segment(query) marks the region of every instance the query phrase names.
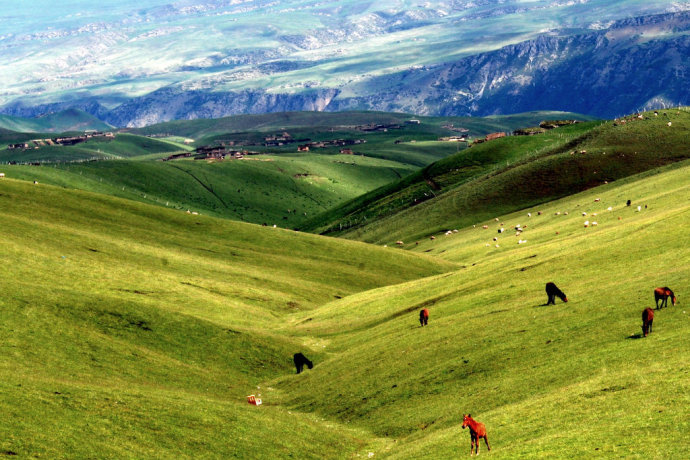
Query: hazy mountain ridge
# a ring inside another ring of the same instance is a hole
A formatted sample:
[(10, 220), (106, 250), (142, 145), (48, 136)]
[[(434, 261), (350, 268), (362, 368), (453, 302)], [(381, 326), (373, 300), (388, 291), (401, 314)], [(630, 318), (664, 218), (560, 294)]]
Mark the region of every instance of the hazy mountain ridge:
[[(9, 33), (0, 37), (0, 49), (9, 50), (39, 39), (57, 41), (69, 30), (70, 41), (93, 34), (93, 40), (67, 57), (58, 53), (50, 62), (61, 74), (47, 73), (33, 83), (36, 72), (29, 72), (23, 94), (0, 107), (0, 113), (30, 117), (77, 107), (111, 124), (131, 127), (173, 120), (283, 111), (379, 110), (434, 115), (485, 115), (547, 109), (571, 111), (609, 117), (647, 107), (689, 103), (686, 93), (688, 42), (690, 27), (688, 4), (655, 2), (629, 5), (629, 14), (662, 10), (678, 12), (611, 20), (613, 10), (622, 15), (626, 1), (614, 7), (598, 0), (571, 2), (458, 1), (425, 3), (412, 8), (398, 1), (305, 4), (248, 0), (198, 4), (191, 2), (142, 8), (130, 18), (108, 22), (89, 22), (78, 28), (46, 31), (22, 37)], [(133, 46), (141, 41), (158, 47), (146, 62)], [(128, 43), (118, 61), (123, 65), (113, 80), (106, 74), (123, 43)], [(10, 81), (0, 97), (0, 102), (19, 88)], [(67, 73), (74, 71), (91, 77), (72, 82)], [(191, 42), (177, 54), (171, 43)], [(517, 28), (501, 30), (499, 21), (510, 21)], [(250, 30), (262, 37), (247, 36), (246, 44), (234, 37), (246, 35)], [(21, 60), (17, 68), (4, 71), (17, 74), (28, 64)], [(51, 92), (67, 84), (56, 101)], [(103, 68), (103, 75), (91, 74), (94, 68)], [(43, 96), (32, 96), (33, 85)], [(284, 27), (272, 23), (284, 17)], [(295, 13), (301, 22), (289, 23)], [(209, 21), (206, 28), (193, 21)], [(559, 30), (547, 27), (559, 23)]]

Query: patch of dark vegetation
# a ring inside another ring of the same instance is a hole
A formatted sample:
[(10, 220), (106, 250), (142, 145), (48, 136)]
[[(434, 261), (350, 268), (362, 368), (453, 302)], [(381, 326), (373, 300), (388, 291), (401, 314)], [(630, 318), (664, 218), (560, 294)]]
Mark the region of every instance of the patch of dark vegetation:
[(226, 333), (227, 332), (234, 335), (238, 335), (242, 334), (241, 332), (231, 329), (226, 329)]
[(154, 291), (131, 290), (128, 289), (116, 289), (121, 292), (133, 293), (139, 295), (149, 295), (154, 293)]
[(11, 456), (15, 456), (19, 455), (15, 452), (10, 450), (6, 450), (4, 451), (0, 451), (0, 454), (3, 455)]
[(93, 248), (87, 248), (88, 251), (97, 253), (101, 251), (98, 250)]
[(148, 323), (144, 320), (127, 316), (122, 314), (118, 312), (105, 312), (105, 314), (115, 319), (118, 324), (126, 328), (130, 328), (134, 327), (146, 331), (152, 331)]
[(286, 305), (287, 305), (288, 308), (295, 309), (299, 309), (300, 304), (298, 302), (292, 301), (288, 301)]
[(583, 396), (587, 398), (594, 398), (598, 396), (602, 396), (602, 394), (619, 392), (628, 389), (624, 386), (620, 385), (614, 385), (609, 387), (603, 388), (601, 390), (588, 393), (584, 394)]

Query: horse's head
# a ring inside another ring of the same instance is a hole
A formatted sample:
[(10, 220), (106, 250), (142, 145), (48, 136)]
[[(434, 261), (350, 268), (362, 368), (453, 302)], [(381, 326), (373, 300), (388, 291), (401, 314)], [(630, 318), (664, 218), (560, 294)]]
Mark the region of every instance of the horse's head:
[(463, 421), (462, 428), (464, 429), (468, 426), (469, 426), (471, 420), (471, 415), (469, 414), (465, 415), (463, 415)]
[(672, 305), (674, 305), (675, 307), (676, 303), (677, 300), (675, 295), (672, 295)]
[(565, 295), (562, 300), (567, 303), (568, 301), (567, 297)]

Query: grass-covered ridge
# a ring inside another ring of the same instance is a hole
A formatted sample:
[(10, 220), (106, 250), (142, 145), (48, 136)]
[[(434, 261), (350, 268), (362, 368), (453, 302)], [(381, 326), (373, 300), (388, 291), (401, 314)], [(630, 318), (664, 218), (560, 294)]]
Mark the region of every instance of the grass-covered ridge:
[[(490, 228), (471, 227), (421, 243), (416, 249), (463, 264), (456, 272), (362, 293), (326, 305), (311, 313), (297, 315), (290, 328), (324, 341), (333, 358), (299, 378), (280, 378), (277, 397), (296, 410), (314, 411), (324, 417), (367, 429), (392, 441), (375, 454), (384, 458), (452, 458), (469, 454), (469, 434), (460, 428), (464, 412), (487, 424), (493, 458), (570, 458), (577, 457), (674, 458), (684, 456), (690, 426), (684, 414), (688, 403), (690, 350), (684, 338), (690, 330), (686, 300), (690, 270), (690, 241), (683, 229), (690, 219), (690, 164), (686, 163), (611, 184), (534, 208), (481, 222)], [(670, 285), (679, 297), (679, 305), (656, 312), (653, 334), (640, 339), (641, 311), (654, 304), (653, 288)], [(567, 294), (569, 302), (546, 307), (545, 282), (554, 280)], [(429, 326), (420, 328), (416, 313), (425, 306), (431, 310)], [(501, 222), (508, 228), (520, 224), (527, 228), (518, 238), (515, 231), (497, 234)], [(584, 228), (584, 220), (598, 220), (597, 227)], [(639, 442), (656, 436), (656, 443)]]
[[(424, 257), (378, 249), (374, 256), (366, 245), (182, 213), (87, 193), (0, 178), (0, 214), (3, 225), (3, 249), (0, 261), (2, 291), (0, 323), (5, 350), (0, 365), (3, 369), (1, 405), (13, 420), (3, 425), (1, 449), (25, 456), (76, 457), (168, 456), (175, 452), (202, 452), (223, 458), (253, 446), (255, 436), (267, 440), (276, 426), (300, 426), (318, 449), (352, 448), (361, 442), (357, 435), (323, 437), (324, 426), (306, 417), (292, 417), (279, 408), (267, 408), (264, 416), (248, 411), (244, 399), (263, 379), (290, 372), (292, 353), (305, 347), (301, 341), (271, 332), (286, 313), (311, 309), (330, 300), (373, 287), (446, 271), (454, 265)], [(296, 448), (303, 441), (275, 440), (275, 456)]]
[(642, 118), (628, 117), (626, 123), (614, 122), (583, 124), (559, 128), (537, 136), (503, 138), (475, 146), (425, 168), (415, 176), (359, 198), (312, 220), (305, 228), (309, 230), (335, 234), (371, 242), (412, 241), (446, 230), (468, 226), (493, 215), (498, 215), (546, 202), (583, 190), (690, 157), (687, 141), (690, 130), (690, 113), (685, 108), (662, 111), (657, 116), (652, 112), (643, 113)]
[[(482, 136), (489, 132), (510, 130), (554, 117), (582, 117), (574, 114), (539, 112), (487, 118), (429, 117), (369, 112), (319, 113), (313, 112), (238, 116), (212, 120), (190, 120), (167, 123), (116, 135), (115, 139), (94, 139), (70, 147), (58, 146), (24, 150), (0, 150), (0, 161), (21, 163), (2, 167), (9, 177), (108, 194), (171, 208), (189, 210), (230, 219), (289, 228), (301, 228), (305, 221), (362, 195), (415, 173), (419, 169), (464, 149), (465, 143), (437, 141), (440, 137), (461, 134), (450, 128), (467, 130), (473, 136)], [(179, 139), (193, 139), (194, 146), (226, 144), (227, 148), (259, 152), (240, 161), (194, 161), (187, 159), (166, 162), (158, 161), (172, 154), (194, 149), (191, 145), (182, 145)], [(366, 141), (350, 146), (354, 155), (341, 155), (339, 145), (297, 153), (297, 146), (306, 142), (328, 141), (338, 139)], [(264, 146), (265, 137), (288, 132), (295, 141), (279, 146)], [(27, 140), (24, 133), (8, 133), (0, 137), (7, 144)], [(379, 131), (366, 131), (361, 128), (382, 125)], [(172, 136), (175, 142), (146, 136)], [(40, 162), (40, 167), (20, 165)], [(416, 118), (420, 123), (405, 123)]]

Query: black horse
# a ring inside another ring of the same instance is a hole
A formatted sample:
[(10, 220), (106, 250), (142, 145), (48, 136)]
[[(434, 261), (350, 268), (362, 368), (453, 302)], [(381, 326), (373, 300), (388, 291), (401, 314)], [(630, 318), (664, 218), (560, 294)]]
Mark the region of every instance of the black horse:
[(552, 282), (546, 283), (546, 292), (548, 296), (548, 300), (546, 305), (555, 304), (555, 296), (559, 297), (563, 302), (569, 302), (564, 292), (563, 292)]
[(300, 352), (293, 355), (293, 359), (296, 369), (297, 374), (301, 373), (305, 364), (309, 369), (313, 369), (313, 363), (304, 355)]
[(423, 326), (428, 325), (429, 311), (427, 308), (423, 308), (425, 309), (420, 310), (419, 317), (420, 325)]

